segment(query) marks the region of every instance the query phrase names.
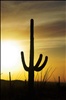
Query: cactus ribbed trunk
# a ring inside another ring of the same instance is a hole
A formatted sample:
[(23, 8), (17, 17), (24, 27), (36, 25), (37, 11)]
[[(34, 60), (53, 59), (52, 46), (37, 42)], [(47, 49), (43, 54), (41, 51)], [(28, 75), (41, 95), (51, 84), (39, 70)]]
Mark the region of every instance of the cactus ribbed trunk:
[(28, 75), (29, 79), (28, 80), (29, 84), (28, 82), (29, 88), (29, 90), (30, 88), (32, 92), (34, 85), (34, 70), (33, 65), (34, 67), (33, 63), (34, 65), (34, 21), (35, 20), (31, 19), (30, 24), (30, 61), (31, 59), (29, 66), (29, 73)]
[(9, 72), (9, 82), (10, 80), (9, 89), (9, 100), (11, 99), (11, 93), (12, 95), (11, 88), (12, 90), (11, 85), (11, 72)]
[(9, 72), (9, 76), (10, 86), (11, 89), (11, 72)]
[(29, 67), (26, 65), (24, 56), (24, 52), (22, 50), (21, 54), (21, 58), (23, 66), (26, 71), (28, 71), (28, 86), (30, 91), (30, 95), (31, 93), (33, 96), (34, 91), (33, 93), (34, 87), (34, 71), (37, 71), (38, 72), (42, 70), (45, 66), (48, 60), (48, 56), (45, 56), (45, 60), (43, 61), (42, 65), (40, 65), (42, 58), (43, 55), (41, 54), (39, 55), (39, 59), (37, 61), (35, 65), (34, 64), (34, 21), (32, 18), (30, 21), (30, 58)]

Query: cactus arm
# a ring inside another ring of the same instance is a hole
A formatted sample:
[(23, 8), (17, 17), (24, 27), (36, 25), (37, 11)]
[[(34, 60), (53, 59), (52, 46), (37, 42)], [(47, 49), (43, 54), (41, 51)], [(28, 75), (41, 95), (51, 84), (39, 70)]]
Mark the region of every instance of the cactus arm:
[(43, 69), (45, 66), (48, 60), (48, 57), (46, 56), (44, 61), (42, 65), (40, 67), (38, 66), (33, 70), (38, 71), (39, 71)]
[(34, 69), (38, 66), (39, 66), (42, 59), (42, 54), (40, 54), (39, 58), (35, 66), (34, 65)]
[(21, 57), (24, 69), (27, 71), (29, 71), (29, 66), (28, 68), (26, 64), (25, 63), (24, 54), (25, 53), (21, 52)]

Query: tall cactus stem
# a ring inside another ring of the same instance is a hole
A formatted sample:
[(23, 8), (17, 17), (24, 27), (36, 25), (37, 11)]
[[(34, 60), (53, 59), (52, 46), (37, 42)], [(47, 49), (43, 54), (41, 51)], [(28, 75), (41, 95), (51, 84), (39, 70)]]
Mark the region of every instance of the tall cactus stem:
[(21, 57), (24, 69), (27, 71), (28, 71), (28, 83), (30, 92), (34, 93), (33, 92), (34, 86), (34, 71), (41, 71), (45, 66), (48, 60), (48, 56), (46, 56), (44, 61), (42, 65), (40, 66), (41, 61), (43, 56), (41, 53), (39, 56), (39, 58), (36, 64), (35, 65), (34, 67), (34, 21), (32, 18), (30, 21), (30, 58), (29, 67), (27, 66), (25, 62), (23, 50), (21, 53)]

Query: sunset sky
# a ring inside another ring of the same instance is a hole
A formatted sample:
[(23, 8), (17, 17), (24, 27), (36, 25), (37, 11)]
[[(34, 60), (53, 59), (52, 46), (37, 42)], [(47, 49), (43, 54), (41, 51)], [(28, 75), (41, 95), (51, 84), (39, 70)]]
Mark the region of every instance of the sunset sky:
[[(28, 67), (29, 65), (29, 61), (30, 61), (29, 57), (30, 49), (30, 19), (34, 19), (34, 56), (34, 65), (37, 61), (40, 53), (41, 54), (42, 52), (43, 56), (42, 63), (45, 58), (45, 56), (48, 56), (48, 60), (47, 64), (44, 69), (40, 72), (36, 73), (35, 71), (35, 80), (41, 80), (41, 73), (42, 75), (42, 81), (43, 79), (47, 69), (49, 68), (49, 70), (47, 74), (48, 81), (52, 81), (57, 82), (58, 80), (58, 76), (60, 76), (62, 82), (66, 81), (66, 43), (66, 2), (64, 1), (1, 1), (1, 74), (2, 72), (1, 77), (3, 79), (9, 79), (9, 75), (8, 77), (9, 72), (11, 72), (11, 77), (14, 81), (14, 79), (27, 80), (28, 78), (28, 72), (25, 71), (22, 64), (20, 52), (23, 51), (24, 51), (25, 55), (25, 60)], [(51, 74), (51, 78), (50, 76)]]

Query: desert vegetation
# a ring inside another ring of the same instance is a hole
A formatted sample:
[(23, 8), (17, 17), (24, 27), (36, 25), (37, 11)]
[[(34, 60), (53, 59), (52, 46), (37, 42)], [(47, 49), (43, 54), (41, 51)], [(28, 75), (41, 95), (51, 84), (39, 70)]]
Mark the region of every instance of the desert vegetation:
[(8, 82), (7, 80), (1, 80), (0, 78), (1, 86), (1, 100), (26, 100), (24, 99), (33, 100), (37, 100), (35, 99), (40, 100), (66, 100), (66, 83), (64, 83), (60, 82), (60, 76), (58, 76), (58, 82), (47, 82), (47, 81), (52, 75), (55, 70), (54, 68), (53, 72), (52, 72), (49, 77), (48, 74), (50, 72), (51, 68), (48, 68), (45, 73), (42, 81), (42, 72), (41, 75), (41, 81), (34, 81), (34, 71), (38, 72), (42, 70), (46, 65), (48, 61), (48, 56), (46, 56), (44, 62), (43, 61), (42, 65), (40, 65), (42, 58), (43, 55), (41, 54), (40, 53), (39, 58), (35, 66), (34, 65), (34, 21), (32, 18), (30, 21), (30, 60), (29, 67), (26, 65), (24, 57), (24, 53), (22, 50), (21, 54), (21, 58), (23, 66), (26, 71), (28, 71), (28, 81), (24, 80), (26, 81), (15, 80), (11, 80), (11, 74), (9, 71), (9, 78)]
[(10, 81), (0, 80), (1, 82), (1, 100), (23, 100), (32, 98), (33, 100), (37, 99), (40, 100), (65, 100), (66, 98), (66, 83), (60, 83), (60, 88), (57, 83), (59, 82), (53, 82), (55, 83), (51, 82), (47, 82), (46, 84), (43, 82), (34, 82), (34, 95), (33, 93), (34, 98), (31, 97), (33, 96), (29, 95), (28, 88), (27, 89), (28, 85), (28, 82), (26, 81), (27, 82), (18, 80), (11, 81), (11, 88), (10, 85)]
[(44, 61), (42, 65), (40, 66), (39, 66), (41, 62), (42, 58), (42, 54), (40, 54), (39, 58), (35, 66), (34, 65), (34, 21), (32, 18), (30, 21), (30, 64), (28, 68), (25, 62), (23, 50), (21, 53), (21, 56), (24, 69), (27, 71), (28, 71), (28, 86), (30, 94), (33, 96), (34, 86), (34, 71), (41, 71), (45, 66), (48, 60), (48, 56), (46, 56)]

